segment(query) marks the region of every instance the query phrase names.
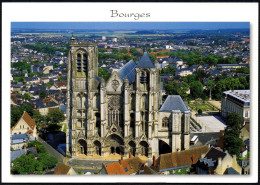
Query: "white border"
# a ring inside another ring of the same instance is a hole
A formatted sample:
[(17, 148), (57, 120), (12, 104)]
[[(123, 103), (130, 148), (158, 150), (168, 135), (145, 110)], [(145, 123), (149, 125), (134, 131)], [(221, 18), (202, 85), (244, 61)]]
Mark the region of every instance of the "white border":
[[(2, 93), (2, 113), (3, 117), (2, 122), (2, 182), (176, 182), (174, 183), (183, 182), (191, 183), (196, 182), (208, 182), (212, 183), (227, 182), (240, 183), (257, 182), (258, 178), (258, 134), (258, 77), (258, 3), (2, 3), (2, 73), (3, 90)], [(251, 120), (251, 146), (251, 156), (253, 160), (250, 164), (250, 176), (216, 176), (187, 176), (151, 176), (147, 177), (139, 176), (130, 177), (120, 176), (106, 176), (103, 178), (99, 176), (80, 176), (74, 177), (64, 176), (60, 177), (54, 176), (22, 176), (14, 176), (10, 175), (10, 154), (9, 150), (10, 136), (9, 128), (10, 116), (10, 22), (28, 22), (32, 21), (37, 22), (49, 22), (53, 21), (58, 22), (100, 22), (105, 21), (134, 22), (133, 18), (110, 18), (110, 9), (116, 9), (122, 12), (150, 12), (152, 17), (139, 19), (138, 22), (195, 22), (251, 22), (251, 56), (250, 60), (251, 68), (251, 102), (252, 111)]]

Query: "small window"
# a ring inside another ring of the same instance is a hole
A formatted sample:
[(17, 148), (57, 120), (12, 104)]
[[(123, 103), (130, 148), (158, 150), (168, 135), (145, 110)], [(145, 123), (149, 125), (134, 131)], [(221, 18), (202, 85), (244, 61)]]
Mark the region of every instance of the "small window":
[(128, 168), (127, 167), (124, 168), (126, 173), (127, 171), (128, 173)]
[(164, 117), (162, 121), (162, 127), (168, 127), (169, 121), (170, 120), (166, 117)]

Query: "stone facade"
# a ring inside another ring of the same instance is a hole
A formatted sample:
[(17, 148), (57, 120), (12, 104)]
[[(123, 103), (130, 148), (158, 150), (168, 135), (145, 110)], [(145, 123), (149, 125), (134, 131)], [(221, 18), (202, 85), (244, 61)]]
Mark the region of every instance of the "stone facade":
[(243, 125), (251, 123), (250, 122), (250, 90), (231, 90), (223, 92), (223, 94), (221, 100), (221, 115), (224, 119), (225, 118), (227, 117), (229, 113), (234, 112), (238, 113), (243, 119), (244, 121)]
[[(113, 72), (106, 83), (103, 78), (98, 78), (98, 50), (96, 44), (91, 43), (81, 44), (72, 36), (68, 58), (67, 115), (67, 127), (66, 140), (67, 156), (72, 157), (76, 157), (83, 154), (88, 156), (99, 155), (104, 156), (115, 153), (125, 156), (131, 155), (138, 156), (144, 155), (148, 157), (157, 156), (166, 148), (167, 152), (189, 149), (189, 122), (190, 112), (185, 105), (179, 96), (172, 96), (160, 107), (162, 103), (162, 93), (158, 65), (152, 62), (147, 53), (135, 64), (134, 60), (129, 61), (122, 69)], [(168, 106), (172, 104), (176, 105), (182, 104), (181, 110), (176, 110), (179, 106)]]

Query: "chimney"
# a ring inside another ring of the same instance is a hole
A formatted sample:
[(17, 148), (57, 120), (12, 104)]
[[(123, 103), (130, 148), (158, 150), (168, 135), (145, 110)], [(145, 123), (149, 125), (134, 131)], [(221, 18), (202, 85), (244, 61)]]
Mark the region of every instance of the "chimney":
[(131, 153), (129, 154), (129, 158), (132, 158), (133, 157)]
[(123, 156), (121, 156), (121, 160), (123, 160)]
[(153, 166), (156, 167), (156, 158), (157, 157), (153, 156)]
[(35, 144), (35, 149), (37, 152), (37, 148)]

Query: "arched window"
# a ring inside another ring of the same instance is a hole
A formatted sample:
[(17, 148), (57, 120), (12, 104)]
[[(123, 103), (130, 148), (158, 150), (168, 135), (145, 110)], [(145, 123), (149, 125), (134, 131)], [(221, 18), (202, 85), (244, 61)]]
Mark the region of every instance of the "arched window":
[(81, 72), (81, 54), (77, 54), (77, 72)]
[(169, 123), (169, 119), (166, 117), (164, 117), (162, 121), (162, 127), (168, 127)]
[(87, 72), (87, 64), (88, 66), (87, 61), (88, 63), (87, 58), (87, 54), (83, 54), (83, 72)]

